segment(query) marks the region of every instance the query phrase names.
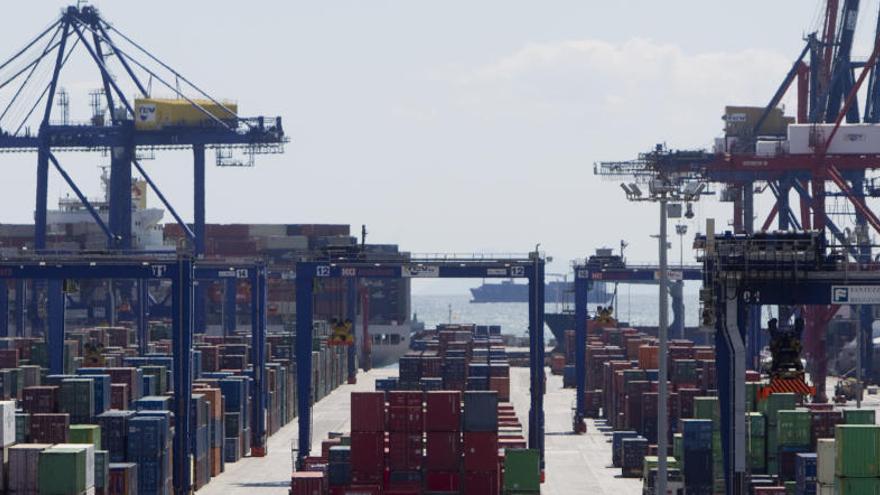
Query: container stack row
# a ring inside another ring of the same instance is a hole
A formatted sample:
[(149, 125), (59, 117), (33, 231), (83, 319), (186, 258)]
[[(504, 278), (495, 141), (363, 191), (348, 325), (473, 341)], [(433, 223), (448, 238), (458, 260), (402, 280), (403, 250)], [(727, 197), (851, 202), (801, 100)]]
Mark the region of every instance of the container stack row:
[[(4, 421), (1, 435), (6, 453), (0, 466), (0, 493), (37, 494), (170, 494), (172, 479), (171, 443), (174, 435), (172, 358), (168, 327), (154, 322), (151, 326), (152, 339), (146, 356), (138, 353), (133, 329), (122, 327), (99, 327), (66, 332), (64, 374), (48, 375), (45, 343), (40, 338), (0, 338), (0, 399), (0, 416)], [(194, 487), (198, 490), (223, 471), (227, 462), (235, 462), (250, 453), (253, 436), (253, 352), (250, 335), (238, 333), (224, 337), (197, 335), (193, 351), (193, 378), (191, 422), (193, 456), (191, 470)], [(267, 336), (265, 377), (268, 390), (266, 424), (269, 436), (294, 419), (296, 412), (295, 368), (292, 356), (293, 335), (271, 334)], [(315, 365), (314, 400), (320, 400), (348, 378), (346, 349), (327, 346), (328, 326), (317, 324), (312, 352)]]

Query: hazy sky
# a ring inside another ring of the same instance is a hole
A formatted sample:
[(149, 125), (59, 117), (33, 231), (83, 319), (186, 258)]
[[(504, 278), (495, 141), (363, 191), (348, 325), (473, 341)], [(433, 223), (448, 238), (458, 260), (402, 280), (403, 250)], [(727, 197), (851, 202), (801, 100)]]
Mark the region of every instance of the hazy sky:
[[(656, 207), (627, 204), (617, 184), (593, 176), (594, 161), (632, 158), (661, 141), (678, 148), (708, 147), (721, 132), (725, 104), (765, 104), (803, 46), (802, 35), (816, 28), (820, 0), (619, 0), (599, 2), (590, 0), (298, 1), (93, 1), (111, 22), (217, 97), (238, 100), (241, 115), (281, 115), (291, 139), (285, 155), (261, 157), (253, 170), (208, 168), (208, 222), (367, 223), (373, 242), (395, 242), (414, 252), (525, 252), (538, 243), (559, 262), (551, 270), (564, 272), (570, 259), (626, 238), (631, 260), (656, 259)], [(2, 155), (6, 167), (0, 205), (0, 222), (32, 221), (36, 156)], [(67, 1), (18, 2), (2, 32), (3, 59), (52, 20)], [(186, 219), (192, 216), (191, 167), (188, 154), (164, 153), (147, 166)], [(88, 90), (99, 86), (98, 71), (84, 63), (61, 81), (70, 93), (74, 120), (88, 116)], [(90, 195), (98, 195), (98, 165), (108, 162), (97, 154), (63, 154), (61, 160)], [(729, 217), (730, 206), (710, 200), (699, 208), (691, 230), (707, 216)], [(866, 40), (876, 22), (878, 1), (865, 1), (860, 24)], [(68, 190), (53, 171), (49, 205)], [(860, 42), (855, 56), (864, 58), (866, 42)]]

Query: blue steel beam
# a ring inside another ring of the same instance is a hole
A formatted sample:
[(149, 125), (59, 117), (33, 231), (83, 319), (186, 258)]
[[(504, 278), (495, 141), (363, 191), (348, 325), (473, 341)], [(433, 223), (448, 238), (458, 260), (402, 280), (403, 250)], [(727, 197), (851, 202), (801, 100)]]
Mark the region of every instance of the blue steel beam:
[(545, 467), (544, 448), (544, 430), (545, 426), (543, 404), (545, 383), (544, 354), (545, 343), (544, 337), (544, 264), (536, 255), (533, 268), (527, 277), (529, 282), (529, 313), (530, 321), (529, 328), (530, 348), (530, 369), (531, 397), (529, 415), (529, 432), (528, 445), (530, 449), (538, 450), (540, 458), (540, 465), (542, 473)]
[(235, 332), (237, 320), (237, 303), (236, 299), (237, 293), (237, 279), (229, 278), (224, 283), (223, 322), (223, 330), (224, 336), (230, 336)]
[(176, 418), (173, 442), (173, 482), (175, 495), (189, 495), (192, 491), (191, 469), (192, 449), (192, 435), (193, 425), (191, 419), (192, 387), (192, 357), (193, 335), (192, 316), (193, 264), (191, 259), (183, 258), (179, 262), (173, 281), (172, 296), (173, 325), (172, 342), (173, 346), (174, 412)]
[(347, 313), (346, 317), (352, 326), (352, 334), (353, 340), (352, 345), (348, 346), (346, 350), (347, 363), (348, 371), (347, 380), (350, 385), (356, 383), (357, 375), (357, 366), (356, 368), (357, 358), (358, 340), (357, 333), (357, 295), (358, 279), (348, 279), (346, 286), (346, 307)]
[(262, 457), (266, 455), (266, 406), (268, 402), (268, 385), (265, 378), (266, 372), (266, 323), (267, 275), (265, 266), (259, 265), (254, 271), (252, 279), (252, 296), (255, 300), (256, 314), (256, 319), (253, 323), (252, 330), (252, 345), (254, 357), (253, 371), (254, 389), (252, 447), (252, 455), (256, 457)]
[(584, 270), (576, 269), (574, 285), (575, 293), (575, 333), (576, 401), (575, 428), (583, 428), (586, 415), (585, 396), (588, 384), (586, 382), (586, 364), (587, 324), (587, 306), (589, 287), (588, 273)]
[(25, 310), (26, 306), (24, 301), (25, 297), (26, 289), (24, 280), (19, 279), (14, 281), (14, 291), (15, 299), (14, 314), (16, 337), (25, 337)]
[(149, 326), (150, 304), (149, 285), (147, 281), (143, 279), (137, 279), (138, 302), (137, 325), (137, 338), (139, 351), (141, 355), (146, 355), (148, 351), (149, 335)]
[[(128, 144), (112, 148), (111, 153), (111, 163), (109, 193), (109, 228), (114, 235), (109, 248), (127, 250), (132, 248), (132, 165), (134, 146)], [(132, 121), (123, 121), (116, 127), (130, 138), (134, 135), (134, 126)]]
[(183, 220), (164, 195), (152, 179), (146, 172), (144, 168), (140, 164), (138, 160), (132, 158), (132, 163), (137, 170), (157, 196), (190, 240), (194, 242), (195, 240), (195, 235), (189, 227)]
[(301, 469), (305, 458), (309, 455), (311, 443), (311, 411), (312, 389), (311, 377), (312, 371), (313, 308), (313, 292), (315, 280), (315, 266), (299, 263), (296, 271), (297, 275), (295, 284), (296, 298), (296, 327), (295, 344), (297, 393), (298, 431), (297, 463), (295, 470)]
[(0, 281), (0, 337), (9, 337), (9, 286), (8, 281)]
[[(194, 218), (193, 229), (195, 236), (194, 253), (197, 258), (201, 258), (205, 253), (205, 203), (206, 199), (205, 186), (205, 146), (196, 144), (193, 148), (194, 166)], [(197, 284), (194, 295), (195, 327), (197, 332), (201, 333), (206, 331), (206, 306), (205, 301), (206, 291), (203, 285)]]
[(540, 451), (542, 470), (544, 463), (544, 420), (543, 405), (544, 383), (544, 290), (544, 261), (536, 256), (529, 260), (412, 260), (408, 262), (395, 261), (363, 263), (345, 261), (311, 262), (298, 262), (296, 268), (296, 335), (294, 349), (297, 363), (298, 431), (297, 467), (301, 467), (311, 448), (311, 425), (313, 310), (313, 296), (316, 279), (339, 278), (376, 278), (383, 279), (416, 278), (525, 278), (529, 280), (530, 381), (531, 399), (529, 415), (529, 447)]
[(63, 279), (54, 278), (48, 281), (47, 307), (48, 321), (48, 334), (46, 339), (49, 363), (49, 370), (50, 374), (56, 375), (65, 373), (64, 351), (65, 327), (64, 323), (65, 305), (65, 298), (63, 292)]
[(95, 221), (103, 231), (108, 239), (112, 239), (112, 234), (106, 224), (92, 205), (78, 187), (73, 180), (61, 166), (59, 162), (51, 152), (48, 153), (48, 158), (55, 168), (61, 174), (65, 181), (74, 192), (80, 201), (86, 208)]

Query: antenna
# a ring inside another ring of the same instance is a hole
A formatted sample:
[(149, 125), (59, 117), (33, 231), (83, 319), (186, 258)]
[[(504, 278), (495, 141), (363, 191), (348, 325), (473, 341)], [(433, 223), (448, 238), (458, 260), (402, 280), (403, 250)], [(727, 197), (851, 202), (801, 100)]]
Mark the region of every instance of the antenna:
[(69, 96), (64, 88), (60, 88), (57, 95), (58, 100), (57, 104), (61, 111), (61, 124), (67, 126), (65, 125), (69, 125)]

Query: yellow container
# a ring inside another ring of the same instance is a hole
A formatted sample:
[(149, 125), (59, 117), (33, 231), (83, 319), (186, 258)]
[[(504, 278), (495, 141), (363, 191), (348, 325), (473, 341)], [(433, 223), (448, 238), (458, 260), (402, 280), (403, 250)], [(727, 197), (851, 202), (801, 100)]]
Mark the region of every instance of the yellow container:
[(166, 127), (189, 127), (212, 126), (218, 124), (206, 112), (220, 120), (226, 122), (234, 120), (238, 112), (237, 104), (229, 102), (221, 102), (222, 106), (214, 103), (209, 100), (192, 100), (206, 111), (203, 111), (184, 99), (174, 99), (140, 98), (135, 100), (135, 128), (139, 130), (160, 130)]
[[(723, 118), (725, 122), (725, 133), (727, 137), (752, 137), (755, 126), (765, 111), (765, 107), (727, 106)], [(759, 130), (757, 135), (786, 135), (787, 127), (795, 122), (794, 118), (786, 117), (781, 108), (774, 108), (770, 112)]]

